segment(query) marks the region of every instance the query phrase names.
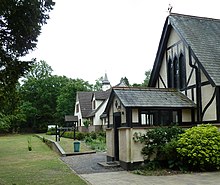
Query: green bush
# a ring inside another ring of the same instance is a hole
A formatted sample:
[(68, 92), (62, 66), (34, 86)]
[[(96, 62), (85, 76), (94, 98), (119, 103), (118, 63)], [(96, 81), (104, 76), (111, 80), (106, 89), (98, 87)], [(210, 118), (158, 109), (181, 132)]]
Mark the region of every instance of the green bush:
[(93, 133), (89, 133), (85, 138), (85, 140), (86, 144), (90, 146), (92, 150), (101, 151), (105, 151), (106, 149), (106, 139), (105, 132), (91, 132)]
[(169, 153), (174, 149), (167, 151), (165, 151), (169, 149), (164, 146), (168, 143), (173, 139), (177, 139), (178, 135), (182, 133), (183, 133), (183, 131), (180, 127), (174, 126), (170, 127), (161, 127), (150, 130), (146, 132), (146, 134), (135, 133), (133, 139), (135, 140), (133, 141), (138, 141), (145, 144), (144, 148), (142, 149), (142, 153), (145, 157), (146, 160), (150, 160), (153, 156), (155, 159), (156, 160), (169, 160), (171, 154)]
[(205, 125), (203, 123), (202, 125), (190, 128), (191, 129), (186, 130), (186, 132), (182, 134), (180, 138), (177, 142), (177, 151), (180, 157), (181, 161), (186, 163), (191, 170), (207, 171), (212, 170), (220, 169), (220, 133), (218, 130), (218, 128), (209, 124)]
[(45, 133), (48, 135), (55, 135), (56, 133), (56, 128), (52, 128), (48, 129), (49, 130)]

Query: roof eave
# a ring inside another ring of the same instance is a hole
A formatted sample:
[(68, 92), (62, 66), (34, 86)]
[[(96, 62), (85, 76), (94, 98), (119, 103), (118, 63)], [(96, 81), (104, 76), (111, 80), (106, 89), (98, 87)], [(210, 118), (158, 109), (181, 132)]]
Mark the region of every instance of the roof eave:
[(166, 48), (166, 44), (168, 40), (170, 31), (171, 29), (170, 20), (169, 22), (169, 18), (168, 16), (165, 22), (161, 36), (161, 37), (158, 48), (154, 64), (151, 74), (149, 82), (148, 87), (154, 87), (156, 84), (156, 82), (159, 71), (161, 64), (161, 62), (160, 62), (162, 59)]

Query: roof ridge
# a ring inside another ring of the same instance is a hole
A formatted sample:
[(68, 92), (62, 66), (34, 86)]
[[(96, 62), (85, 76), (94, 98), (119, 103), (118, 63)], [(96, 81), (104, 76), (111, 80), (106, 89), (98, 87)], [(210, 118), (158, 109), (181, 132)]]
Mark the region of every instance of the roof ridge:
[(174, 88), (163, 88), (149, 87), (115, 87), (112, 89), (117, 90), (126, 90), (130, 91), (128, 90), (133, 91), (167, 91), (172, 92), (170, 91), (174, 92), (178, 90)]
[(214, 20), (220, 21), (220, 17), (219, 19), (215, 18), (200, 16), (192, 15), (184, 14), (176, 13), (172, 13), (167, 17), (173, 16), (171, 15), (176, 16), (174, 15), (178, 16), (189, 17), (200, 19), (204, 19), (213, 20), (216, 21)]

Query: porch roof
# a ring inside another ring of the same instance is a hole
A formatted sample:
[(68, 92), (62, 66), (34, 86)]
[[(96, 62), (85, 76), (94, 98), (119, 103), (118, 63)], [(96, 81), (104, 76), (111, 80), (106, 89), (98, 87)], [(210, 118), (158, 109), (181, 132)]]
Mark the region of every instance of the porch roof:
[(116, 88), (118, 89), (113, 89), (113, 90), (115, 94), (119, 99), (125, 108), (126, 107), (149, 107), (154, 108), (152, 107), (169, 108), (192, 108), (196, 107), (196, 104), (183, 94), (180, 92), (174, 89), (161, 88), (148, 88), (144, 89), (134, 88)]
[(65, 115), (65, 122), (78, 122), (78, 116), (69, 115)]

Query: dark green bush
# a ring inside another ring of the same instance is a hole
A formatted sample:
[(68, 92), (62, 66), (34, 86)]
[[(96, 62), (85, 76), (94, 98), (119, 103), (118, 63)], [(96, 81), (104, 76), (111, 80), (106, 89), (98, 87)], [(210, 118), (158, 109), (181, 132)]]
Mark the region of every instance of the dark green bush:
[(195, 170), (206, 171), (220, 169), (220, 133), (218, 130), (218, 128), (209, 124), (206, 125), (202, 124), (202, 125), (190, 128), (191, 129), (186, 130), (186, 132), (182, 134), (180, 138), (177, 142), (177, 151), (180, 157), (181, 161), (186, 163), (189, 167), (191, 170)]
[[(153, 158), (156, 160), (168, 160), (170, 159), (169, 155), (175, 155), (170, 153), (173, 149), (171, 151), (171, 148), (167, 148), (164, 146), (168, 143), (173, 139), (177, 139), (178, 135), (184, 132), (181, 128), (176, 126), (171, 126), (173, 127), (161, 127), (150, 130), (145, 133), (147, 134), (141, 134), (135, 133), (133, 139), (136, 141), (138, 141), (145, 144), (144, 148), (142, 149), (142, 153), (148, 161), (149, 160)], [(169, 151), (165, 151), (168, 150), (169, 149)]]
[(86, 144), (90, 146), (92, 150), (101, 151), (105, 151), (106, 149), (106, 136), (105, 132), (91, 132), (93, 133), (89, 133), (85, 138), (85, 140)]
[(97, 137), (98, 133), (94, 132), (91, 132), (90, 135), (91, 138), (95, 140)]
[(48, 129), (49, 130), (45, 133), (48, 135), (55, 135), (56, 133), (56, 128), (52, 128)]

